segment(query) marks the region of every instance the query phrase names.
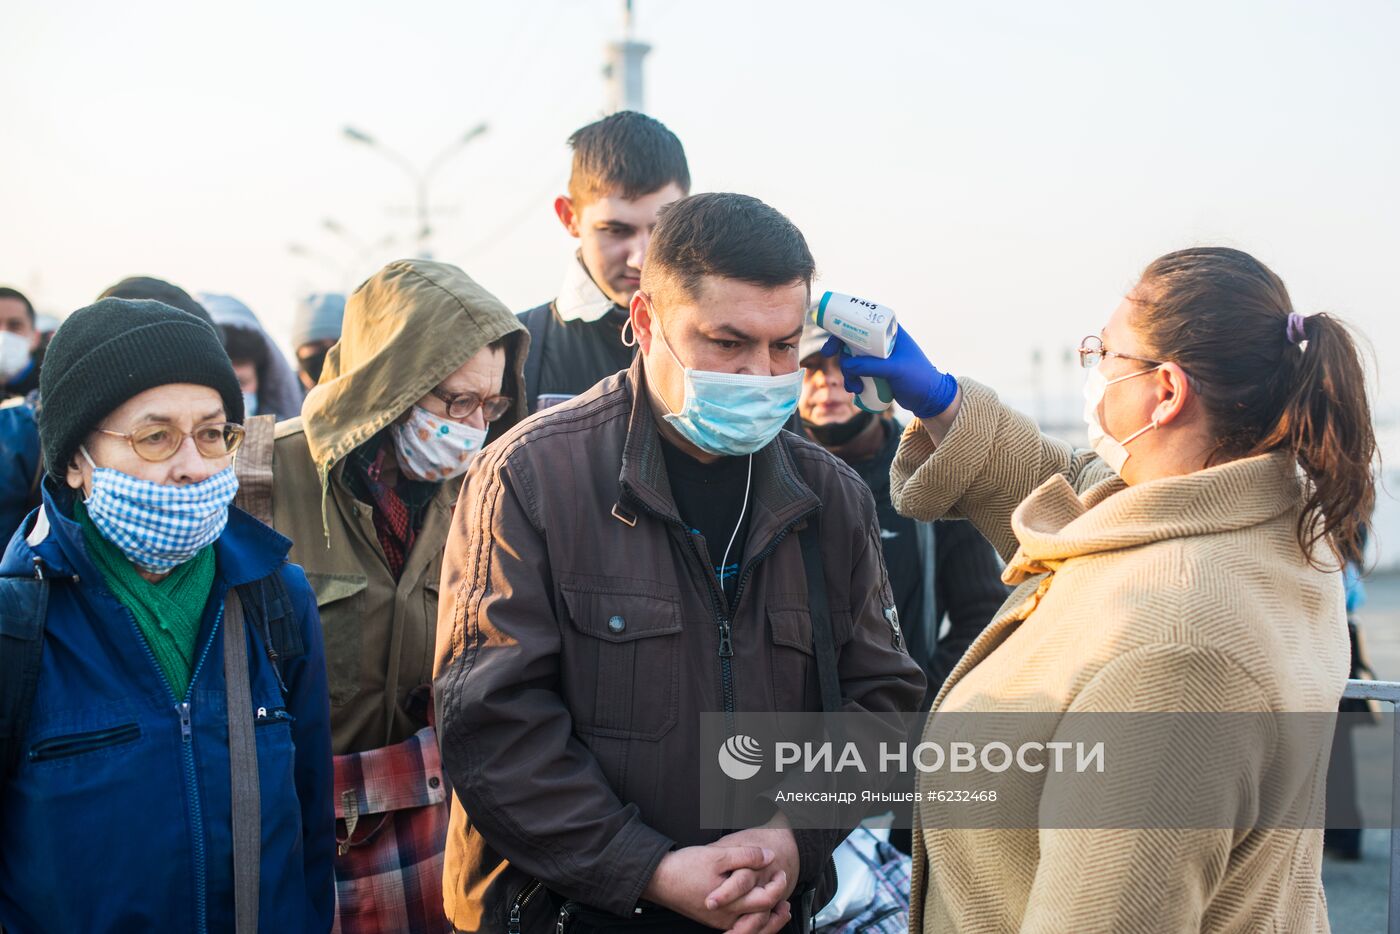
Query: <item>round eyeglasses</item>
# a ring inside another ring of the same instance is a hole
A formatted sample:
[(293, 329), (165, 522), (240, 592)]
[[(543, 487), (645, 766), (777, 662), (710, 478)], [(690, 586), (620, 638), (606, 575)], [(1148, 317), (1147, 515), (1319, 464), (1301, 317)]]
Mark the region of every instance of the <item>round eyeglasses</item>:
[(197, 426), (189, 433), (165, 424), (149, 424), (128, 433), (99, 428), (97, 432), (125, 439), (138, 457), (150, 462), (161, 462), (173, 457), (183, 444), (186, 437), (192, 437), (201, 455), (211, 459), (229, 456), (237, 451), (246, 435), (243, 425), (227, 422), (209, 422)]
[(456, 395), (449, 395), (437, 388), (430, 390), (430, 394), (444, 403), (447, 416), (455, 420), (465, 420), (480, 408), (487, 423), (495, 422), (505, 415), (510, 409), (514, 401), (512, 397), (503, 395), (481, 396), (475, 393), (469, 392)]

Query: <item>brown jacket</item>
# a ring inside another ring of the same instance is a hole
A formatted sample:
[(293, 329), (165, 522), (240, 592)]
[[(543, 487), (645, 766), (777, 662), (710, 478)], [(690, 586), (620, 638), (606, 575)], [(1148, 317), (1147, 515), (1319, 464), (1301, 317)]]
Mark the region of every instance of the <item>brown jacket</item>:
[[(1272, 453), (1128, 487), (1096, 456), (1040, 434), (1031, 421), (1002, 405), (990, 389), (962, 379), (963, 407), (937, 451), (918, 421), (907, 429), (892, 469), (893, 500), (901, 512), (923, 519), (954, 515), (971, 519), (1009, 561), (1003, 580), (1018, 587), (946, 680), (925, 736), (937, 738), (944, 713), (1039, 713), (1052, 722), (1065, 712), (1335, 712), (1349, 663), (1341, 574), (1320, 572), (1306, 562), (1293, 534), (1303, 496), (1297, 465), (1285, 452)], [(1200, 738), (1155, 744), (1096, 788), (1094, 800), (1073, 799), (1074, 782), (1054, 786), (1045, 772), (1029, 776), (1041, 806), (1070, 803), (1084, 822), (1032, 829), (962, 829), (919, 812), (915, 838), (911, 930), (925, 934), (1027, 932), (1257, 931), (1324, 932), (1329, 928), (1320, 874), (1323, 831), (1255, 827), (1247, 820), (1265, 785), (1290, 814), (1313, 815), (1322, 802), (1328, 748), (1302, 743), (1294, 730), (1245, 739), (1229, 756)], [(1185, 813), (1172, 789), (1213, 801), (1225, 815), (1247, 815), (1239, 829), (1181, 829), (1168, 815)], [(1125, 814), (1125, 805), (1140, 812), (1131, 830), (1118, 821), (1093, 830), (1095, 813)]]
[[(621, 915), (629, 915), (667, 849), (714, 841), (722, 832), (700, 828), (695, 785), (700, 767), (700, 712), (725, 710), (720, 618), (732, 620), (732, 710), (820, 710), (798, 529), (819, 510), (822, 549), (846, 710), (913, 711), (920, 701), (924, 679), (882, 611), (892, 604), (871, 494), (858, 475), (818, 446), (785, 432), (755, 455), (750, 522), (735, 606), (732, 611), (676, 513), (640, 361), (577, 398), (529, 418), (474, 462), (454, 521), (444, 565), (435, 686), (444, 763), (455, 789), (444, 880), (447, 917), (461, 931), (505, 931), (511, 905), (538, 879), (554, 892)], [(798, 833), (802, 884), (815, 883), (842, 833)], [(524, 931), (553, 929), (540, 896), (525, 903)]]
[(446, 481), (428, 506), (400, 577), (394, 579), (374, 529), (372, 505), (356, 498), (343, 477), (348, 453), (385, 428), (484, 346), (509, 336), (504, 394), (516, 396), (516, 409), (492, 429), (509, 427), (524, 411), (522, 368), (528, 336), (505, 306), (453, 265), (415, 260), (392, 263), (362, 284), (348, 300), (342, 339), (329, 353), (321, 380), (305, 400), (302, 417), (278, 425), (273, 464), (273, 526), (294, 541), (290, 559), (303, 567), (316, 594), (326, 646), (334, 754), (359, 752), (398, 743), (426, 725), (425, 707), (413, 711), (409, 695), (431, 682), (441, 557), (462, 478)]

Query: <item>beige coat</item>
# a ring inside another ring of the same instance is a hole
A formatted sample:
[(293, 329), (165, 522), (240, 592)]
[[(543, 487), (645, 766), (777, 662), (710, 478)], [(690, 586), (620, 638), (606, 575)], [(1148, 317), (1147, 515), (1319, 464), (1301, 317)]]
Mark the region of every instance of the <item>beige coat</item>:
[[(899, 511), (925, 521), (945, 516), (971, 519), (1009, 562), (1004, 578), (1017, 589), (956, 667), (940, 692), (936, 712), (1199, 711), (1335, 711), (1348, 672), (1348, 650), (1341, 574), (1320, 572), (1306, 564), (1293, 535), (1302, 495), (1296, 468), (1282, 453), (1256, 457), (1128, 488), (1094, 455), (1041, 435), (1030, 420), (1004, 407), (990, 389), (963, 379), (963, 408), (937, 451), (918, 421), (907, 430), (892, 469), (892, 496)], [(1327, 931), (1328, 925), (1320, 875), (1322, 834), (1320, 830), (955, 829), (928, 824), (925, 810), (915, 831), (912, 931), (969, 932)], [(1306, 759), (1313, 765), (1299, 795), (1320, 794), (1326, 770), (1326, 752)], [(1174, 766), (1190, 774), (1191, 752), (1176, 748)]]

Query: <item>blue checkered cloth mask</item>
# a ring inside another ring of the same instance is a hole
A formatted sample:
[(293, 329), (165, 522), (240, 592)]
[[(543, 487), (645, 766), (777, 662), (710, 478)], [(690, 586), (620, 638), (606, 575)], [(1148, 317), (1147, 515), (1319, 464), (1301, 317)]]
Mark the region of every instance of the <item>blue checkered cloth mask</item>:
[(140, 479), (113, 469), (96, 467), (85, 449), (79, 449), (93, 468), (91, 495), (83, 502), (90, 518), (101, 535), (119, 548), (135, 566), (150, 573), (165, 573), (186, 562), (221, 535), (227, 523), (229, 509), (239, 486), (232, 465), (198, 483), (184, 485), (160, 484)]

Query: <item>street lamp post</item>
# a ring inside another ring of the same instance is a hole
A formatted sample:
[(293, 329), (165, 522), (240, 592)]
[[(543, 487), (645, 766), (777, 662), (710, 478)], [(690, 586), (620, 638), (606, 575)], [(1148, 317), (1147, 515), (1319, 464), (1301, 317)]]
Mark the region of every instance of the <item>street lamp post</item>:
[(419, 258), (432, 258), (428, 243), (432, 232), (429, 193), (429, 183), (434, 174), (445, 164), (448, 159), (487, 131), (488, 125), (483, 121), (470, 129), (440, 153), (421, 170), (410, 160), (385, 146), (369, 134), (350, 126), (344, 127), (343, 134), (348, 140), (368, 146), (376, 150), (408, 174), (413, 182), (415, 190), (415, 210), (418, 228), (416, 238)]

